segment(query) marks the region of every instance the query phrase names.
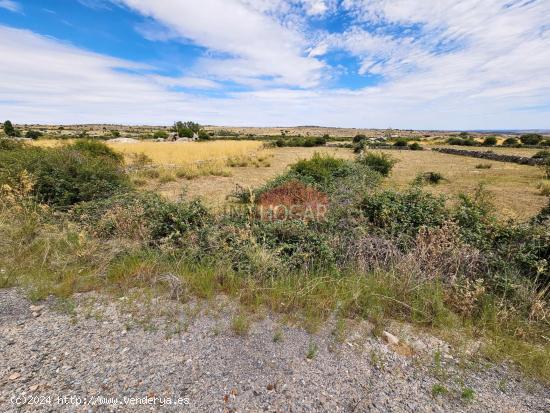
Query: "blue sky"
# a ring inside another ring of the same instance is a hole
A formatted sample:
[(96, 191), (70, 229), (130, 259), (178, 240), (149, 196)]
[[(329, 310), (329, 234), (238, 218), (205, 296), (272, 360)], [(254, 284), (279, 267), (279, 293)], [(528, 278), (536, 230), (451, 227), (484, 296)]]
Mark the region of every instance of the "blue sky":
[(177, 119), (193, 119), (205, 124), (275, 126), (310, 124), (329, 126), (434, 129), (465, 129), (550, 128), (550, 1), (541, 0), (279, 0), (0, 0), (0, 52), (4, 58), (0, 70), (0, 116), (22, 123), (97, 123), (168, 124)]

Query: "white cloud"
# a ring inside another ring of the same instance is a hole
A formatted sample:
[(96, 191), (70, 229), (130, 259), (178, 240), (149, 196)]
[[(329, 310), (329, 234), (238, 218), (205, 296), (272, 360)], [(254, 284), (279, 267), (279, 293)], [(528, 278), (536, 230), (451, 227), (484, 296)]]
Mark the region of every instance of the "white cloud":
[(165, 86), (170, 87), (180, 87), (192, 89), (218, 89), (223, 86), (217, 82), (207, 79), (198, 77), (188, 76), (176, 78), (171, 77), (153, 76), (152, 78), (158, 83)]
[[(312, 87), (318, 85), (322, 77), (321, 72), (324, 67), (323, 63), (314, 58), (305, 56), (307, 41), (298, 30), (284, 26), (267, 14), (257, 11), (263, 5), (255, 1), (252, 8), (251, 3), (237, 0), (165, 0), (161, 2), (146, 0), (122, 0), (126, 5), (144, 15), (152, 18), (163, 24), (181, 36), (207, 48), (212, 52), (230, 56), (212, 57), (201, 63), (201, 70), (220, 79), (244, 81), (243, 76), (251, 81), (268, 78), (273, 83), (304, 87)], [(235, 65), (242, 65), (244, 69), (235, 77)]]
[(22, 9), (19, 3), (15, 1), (11, 0), (0, 0), (0, 8), (5, 9), (12, 12), (20, 12), (23, 10)]
[(329, 10), (329, 6), (325, 0), (302, 0), (303, 5), (304, 4), (307, 14), (315, 16), (319, 15), (323, 15)]
[[(126, 0), (133, 7), (179, 36), (193, 41), (209, 50), (192, 68), (182, 68), (181, 78), (131, 74), (116, 68), (140, 71), (135, 63), (91, 53), (32, 32), (0, 27), (0, 55), (11, 57), (0, 65), (0, 114), (17, 122), (98, 122), (168, 124), (177, 119), (193, 119), (202, 123), (234, 125), (282, 125), (317, 124), (331, 126), (466, 129), (497, 128), (550, 128), (550, 17), (550, 1), (536, 1), (521, 7), (517, 1), (505, 9), (503, 0), (474, 1), (347, 0), (343, 3), (356, 18), (356, 24), (343, 33), (328, 34), (312, 45), (300, 22), (281, 23), (281, 17), (304, 5), (298, 1), (226, 0), (202, 0), (200, 8), (197, 2)], [(345, 51), (359, 58), (361, 73), (378, 73), (385, 79), (381, 84), (358, 90), (324, 89), (322, 56), (335, 49)], [(218, 79), (227, 79), (252, 86), (253, 91), (233, 93), (224, 98), (173, 92), (173, 87), (224, 90)], [(366, 21), (382, 25), (420, 25), (406, 33), (365, 30), (361, 23)], [(300, 86), (304, 89), (293, 90), (285, 85)]]

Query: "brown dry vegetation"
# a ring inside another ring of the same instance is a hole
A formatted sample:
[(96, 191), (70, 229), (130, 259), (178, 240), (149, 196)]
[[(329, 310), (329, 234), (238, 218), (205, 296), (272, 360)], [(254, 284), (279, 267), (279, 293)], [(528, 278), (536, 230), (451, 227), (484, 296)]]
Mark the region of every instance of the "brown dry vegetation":
[[(430, 151), (402, 151), (389, 150), (384, 151), (399, 160), (391, 174), (384, 184), (388, 187), (406, 188), (419, 173), (430, 171), (441, 173), (445, 179), (440, 184), (426, 187), (430, 192), (443, 193), (453, 198), (462, 193), (472, 193), (482, 184), (492, 197), (497, 208), (503, 217), (525, 219), (537, 213), (547, 202), (546, 198), (540, 195), (539, 184), (543, 175), (541, 170), (535, 167), (494, 161), (482, 161), (492, 167), (487, 169), (477, 169), (480, 159), (438, 153)], [(311, 157), (316, 152), (325, 153), (348, 159), (354, 156), (349, 149), (339, 148), (275, 148), (271, 150), (270, 166), (258, 168), (252, 165), (238, 168), (231, 168), (231, 176), (202, 176), (191, 181), (182, 179), (164, 183), (154, 183), (147, 186), (148, 189), (154, 189), (170, 199), (176, 199), (184, 190), (188, 197), (201, 196), (209, 206), (220, 207), (226, 201), (226, 197), (239, 185), (243, 187), (257, 187), (286, 170), (289, 165), (300, 159)], [(498, 148), (494, 150), (509, 153), (517, 153), (527, 155), (535, 152), (531, 149)]]

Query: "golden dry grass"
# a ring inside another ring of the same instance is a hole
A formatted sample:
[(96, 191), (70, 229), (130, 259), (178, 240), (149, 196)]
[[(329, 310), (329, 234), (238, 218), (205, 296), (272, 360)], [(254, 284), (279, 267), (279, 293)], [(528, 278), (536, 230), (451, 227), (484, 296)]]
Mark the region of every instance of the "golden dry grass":
[[(437, 185), (430, 185), (425, 188), (434, 193), (442, 193), (454, 200), (461, 193), (473, 193), (481, 183), (492, 197), (494, 203), (502, 218), (526, 219), (534, 215), (548, 203), (547, 198), (541, 195), (540, 184), (543, 175), (541, 170), (535, 167), (445, 154), (429, 151), (402, 151), (388, 150), (387, 153), (399, 160), (390, 176), (383, 184), (387, 187), (405, 189), (419, 173), (431, 171), (441, 173), (446, 179)], [(351, 159), (355, 156), (350, 150), (338, 148), (272, 148), (271, 166), (264, 168), (246, 167), (233, 169), (232, 176), (204, 176), (188, 182), (177, 181), (157, 186), (156, 190), (170, 198), (178, 197), (184, 187), (189, 197), (200, 196), (211, 206), (219, 206), (223, 204), (227, 196), (239, 185), (246, 187), (257, 187), (286, 170), (289, 165), (300, 159), (311, 157), (315, 152), (329, 153), (335, 156)], [(475, 167), (481, 163), (492, 165), (489, 169), (479, 169)]]
[(31, 144), (35, 146), (43, 147), (47, 148), (58, 147), (64, 145), (73, 143), (75, 141), (72, 139), (63, 140), (59, 139), (40, 139), (35, 141), (31, 141)]
[[(237, 185), (248, 187), (257, 187), (286, 170), (290, 164), (319, 152), (350, 159), (354, 156), (350, 150), (341, 148), (277, 148), (265, 150), (260, 141), (216, 141), (212, 142), (176, 143), (141, 142), (132, 144), (122, 143), (109, 143), (110, 146), (128, 156), (133, 153), (144, 153), (161, 166), (171, 165), (180, 167), (180, 171), (175, 170), (170, 173), (170, 178), (150, 182), (143, 188), (155, 190), (172, 199), (179, 197), (183, 189), (189, 197), (200, 196), (211, 206), (221, 206)], [(546, 191), (542, 191), (540, 183), (545, 182), (542, 171), (535, 167), (438, 153), (429, 150), (421, 151), (404, 151), (389, 150), (384, 151), (399, 160), (390, 176), (384, 183), (385, 187), (406, 188), (418, 173), (430, 171), (441, 173), (446, 179), (437, 185), (426, 187), (431, 192), (445, 194), (455, 199), (459, 193), (473, 193), (481, 183), (489, 191), (501, 216), (522, 219), (526, 219), (536, 214), (547, 202)], [(538, 150), (518, 148), (471, 148), (478, 150), (491, 150), (498, 153), (532, 156)], [(259, 167), (253, 162), (243, 162), (229, 172), (227, 166), (234, 166), (234, 160), (251, 158), (268, 158), (268, 162)], [(51, 147), (61, 141), (39, 140), (33, 144)], [(480, 164), (492, 165), (487, 169), (475, 168)], [(201, 167), (206, 167), (214, 172), (205, 173)]]
[(215, 141), (211, 142), (146, 142), (130, 143), (106, 142), (110, 147), (127, 156), (134, 154), (144, 154), (152, 159), (153, 163), (160, 165), (170, 165), (175, 166), (191, 164), (204, 161), (225, 161), (229, 158), (246, 156), (259, 152), (263, 146), (263, 143), (258, 141)]
[[(540, 195), (539, 183), (543, 177), (542, 169), (536, 167), (453, 155), (443, 154), (431, 151), (400, 151), (390, 150), (385, 152), (399, 160), (385, 185), (390, 187), (405, 188), (415, 177), (418, 173), (431, 171), (441, 173), (446, 179), (439, 184), (425, 187), (433, 193), (443, 193), (453, 198), (462, 193), (472, 193), (481, 183), (492, 197), (495, 205), (501, 216), (521, 219), (525, 219), (534, 215), (548, 203), (547, 198)], [(480, 164), (492, 165), (487, 169), (479, 169), (475, 167)]]

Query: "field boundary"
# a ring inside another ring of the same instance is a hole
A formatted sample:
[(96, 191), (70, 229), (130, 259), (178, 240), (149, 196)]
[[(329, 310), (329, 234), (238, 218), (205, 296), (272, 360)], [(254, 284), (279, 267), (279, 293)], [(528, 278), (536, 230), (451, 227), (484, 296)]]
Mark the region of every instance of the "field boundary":
[(514, 163), (525, 165), (538, 166), (544, 163), (544, 159), (539, 159), (515, 155), (498, 154), (490, 151), (477, 151), (467, 150), (448, 148), (433, 148), (432, 150), (442, 153), (454, 155), (465, 156), (496, 161)]

